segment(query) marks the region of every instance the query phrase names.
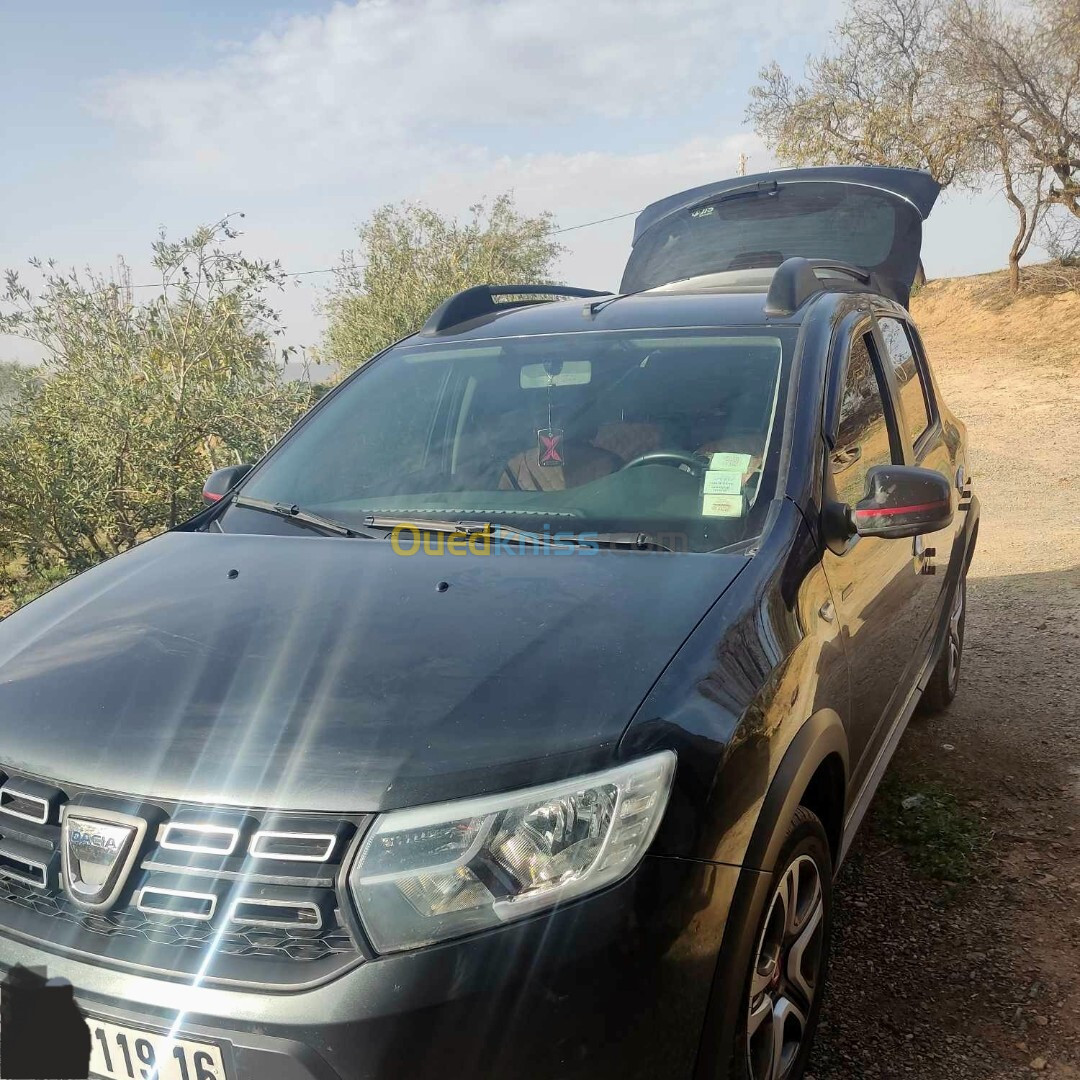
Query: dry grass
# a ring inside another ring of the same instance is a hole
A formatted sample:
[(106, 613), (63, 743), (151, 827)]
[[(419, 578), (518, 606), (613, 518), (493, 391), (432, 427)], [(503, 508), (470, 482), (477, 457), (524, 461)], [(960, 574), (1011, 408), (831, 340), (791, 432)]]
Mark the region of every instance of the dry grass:
[(1021, 292), (1030, 295), (1054, 295), (1071, 292), (1080, 295), (1080, 264), (1067, 265), (1060, 262), (1048, 262), (1024, 268), (1021, 280)]
[[(1074, 371), (1080, 368), (1080, 269), (1058, 267), (1052, 272), (1045, 263), (1042, 267), (1025, 268), (1030, 289), (1015, 295), (1008, 290), (1006, 272), (932, 281), (919, 290), (912, 303), (912, 312), (937, 363), (978, 363), (988, 349), (1015, 352), (1037, 367), (1060, 367)], [(1037, 277), (1054, 273), (1067, 275), (1072, 284), (1068, 289), (1055, 287), (1043, 293), (1035, 293)]]

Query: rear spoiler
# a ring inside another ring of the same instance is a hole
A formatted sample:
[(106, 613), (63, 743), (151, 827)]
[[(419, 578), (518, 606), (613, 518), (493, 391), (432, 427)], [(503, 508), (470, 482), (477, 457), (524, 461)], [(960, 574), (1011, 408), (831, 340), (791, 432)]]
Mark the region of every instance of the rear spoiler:
[(789, 316), (799, 309), (811, 296), (828, 290), (827, 284), (818, 276), (818, 270), (844, 275), (863, 286), (863, 291), (882, 295), (884, 291), (875, 274), (864, 269), (829, 260), (793, 257), (786, 260), (777, 268), (770, 285), (764, 309), (767, 316)]
[[(484, 284), (465, 289), (450, 297), (432, 312), (420, 333), (426, 336), (436, 335), (465, 322), (515, 307), (528, 306), (560, 298), (593, 298), (611, 296), (606, 292), (560, 285), (490, 285)], [(496, 297), (529, 297), (533, 298), (496, 302)]]

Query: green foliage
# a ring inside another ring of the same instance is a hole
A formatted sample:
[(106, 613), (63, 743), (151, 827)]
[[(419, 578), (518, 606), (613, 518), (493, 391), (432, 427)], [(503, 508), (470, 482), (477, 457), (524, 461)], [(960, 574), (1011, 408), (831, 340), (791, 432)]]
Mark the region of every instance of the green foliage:
[(72, 575), (66, 567), (58, 565), (43, 567), (34, 572), (28, 571), (23, 563), (20, 561), (0, 569), (0, 620)]
[(17, 363), (0, 361), (0, 423), (9, 416), (12, 405), (21, 396), (28, 381), (35, 381), (35, 376), (33, 370)]
[(12, 362), (0, 362), (0, 409), (17, 396), (20, 388), (19, 384), (20, 366)]
[(339, 271), (323, 306), (329, 322), (324, 357), (348, 373), (391, 344), (418, 329), (438, 304), (457, 291), (478, 284), (549, 284), (552, 264), (563, 248), (551, 238), (551, 214), (528, 217), (517, 212), (511, 195), (497, 197), (490, 206), (476, 204), (465, 222), (444, 218), (431, 208), (413, 202), (381, 207), (359, 230), (359, 248), (342, 256), (349, 268)]
[(231, 248), (237, 235), (225, 220), (174, 244), (161, 237), (153, 246), (153, 264), (160, 275), (161, 289), (137, 298), (122, 267), (119, 281), (58, 271), (53, 263), (31, 262), (42, 278), (34, 292), (9, 270), (0, 304), (0, 333), (16, 334), (39, 343), (47, 352), (42, 378), (21, 381), (0, 433), (0, 566), (11, 580), (14, 565), (32, 590), (122, 551), (157, 532), (179, 523), (200, 507), (201, 482), (215, 467), (259, 457), (302, 412), (310, 400), (306, 387), (283, 382), (273, 339), (281, 330), (264, 294), (282, 281), (278, 266), (246, 259)]
[(874, 826), (886, 839), (902, 848), (915, 871), (928, 878), (955, 884), (971, 880), (977, 874), (981, 854), (986, 850), (988, 838), (983, 824), (961, 808), (954, 795), (939, 783), (931, 781), (907, 782), (889, 774), (879, 789)]

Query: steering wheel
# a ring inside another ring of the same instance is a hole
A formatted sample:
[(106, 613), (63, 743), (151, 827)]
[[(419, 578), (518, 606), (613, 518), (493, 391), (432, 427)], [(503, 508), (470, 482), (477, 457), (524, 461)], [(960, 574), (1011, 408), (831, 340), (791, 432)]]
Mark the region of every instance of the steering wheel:
[(623, 465), (621, 472), (646, 465), (663, 465), (680, 469), (689, 473), (695, 477), (699, 477), (704, 470), (706, 463), (699, 455), (681, 451), (671, 451), (657, 450), (642, 454)]

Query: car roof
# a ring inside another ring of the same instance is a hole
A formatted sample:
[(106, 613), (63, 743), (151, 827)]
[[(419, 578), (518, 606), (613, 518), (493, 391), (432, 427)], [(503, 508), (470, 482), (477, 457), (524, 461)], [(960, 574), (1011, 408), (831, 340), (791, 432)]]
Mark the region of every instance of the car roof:
[(811, 310), (828, 303), (828, 297), (858, 293), (869, 298), (875, 291), (838, 278), (824, 280), (792, 310), (768, 310), (775, 270), (763, 272), (707, 275), (640, 293), (626, 295), (598, 294), (598, 299), (589, 297), (518, 304), (493, 305), (491, 310), (439, 330), (435, 314), (423, 330), (405, 340), (408, 345), (444, 344), (455, 341), (621, 330), (799, 326)]

